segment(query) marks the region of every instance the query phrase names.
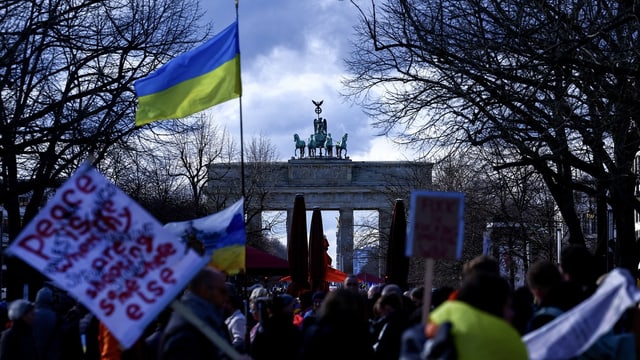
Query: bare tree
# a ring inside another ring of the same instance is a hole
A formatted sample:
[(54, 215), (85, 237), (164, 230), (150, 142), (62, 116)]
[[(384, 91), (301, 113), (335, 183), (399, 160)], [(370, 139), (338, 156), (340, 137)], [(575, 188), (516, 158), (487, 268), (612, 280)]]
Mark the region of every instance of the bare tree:
[(249, 144), (245, 148), (244, 165), (236, 158), (234, 163), (215, 164), (209, 167), (209, 183), (207, 196), (211, 207), (217, 210), (221, 209), (243, 197), (245, 201), (245, 221), (247, 225), (247, 242), (252, 245), (265, 250), (268, 246), (262, 243), (270, 238), (269, 234), (273, 227), (277, 226), (286, 220), (281, 216), (263, 219), (261, 214), (266, 210), (264, 205), (272, 187), (274, 175), (279, 170), (276, 161), (279, 156), (275, 147), (264, 134), (252, 138)]
[[(436, 161), (433, 167), (433, 180), (423, 171), (430, 168), (418, 164), (406, 174), (397, 174), (398, 178), (389, 179), (386, 190), (391, 205), (394, 199), (401, 198), (409, 204), (408, 197), (412, 190), (421, 189), (448, 192), (461, 192), (465, 194), (464, 235), (462, 258), (458, 260), (436, 260), (434, 286), (458, 286), (463, 263), (483, 253), (485, 233), (491, 230), (494, 251), (490, 254), (502, 261), (505, 269), (514, 284), (522, 280), (522, 276), (531, 261), (538, 258), (554, 259), (555, 251), (556, 208), (541, 178), (531, 168), (511, 168), (496, 172), (481, 152), (468, 150), (451, 153)], [(388, 244), (388, 229), (378, 229), (377, 219), (363, 218), (355, 224), (355, 248), (369, 250), (371, 261), (364, 267), (370, 271), (376, 271), (385, 260)], [(424, 259), (411, 257), (408, 283), (414, 286), (424, 283)]]
[(98, 167), (122, 189), (162, 222), (181, 221), (200, 217), (210, 214), (204, 192), (208, 180), (207, 167), (214, 163), (230, 162), (233, 156), (233, 145), (226, 131), (213, 124), (213, 120), (201, 115), (196, 115), (191, 119), (177, 122), (169, 129), (153, 129), (144, 132), (128, 143), (112, 147)]
[[(44, 203), (48, 194), (83, 161), (90, 157), (99, 162), (114, 143), (129, 141), (135, 130), (133, 116), (135, 105), (133, 83), (179, 53), (187, 50), (209, 35), (199, 24), (201, 12), (197, 1), (162, 0), (150, 2), (134, 0), (117, 1), (93, 0), (74, 2), (59, 0), (40, 1), (1, 1), (0, 7), (0, 202), (7, 211), (9, 237), (13, 240), (18, 234), (24, 222), (30, 220)], [(19, 204), (19, 197), (29, 199), (26, 204)], [(21, 276), (8, 277), (19, 281)]]
[[(369, 213), (368, 216), (362, 216), (354, 218), (354, 250), (363, 253), (363, 257), (367, 259), (367, 263), (362, 266), (361, 272), (367, 272), (381, 277), (385, 274), (383, 266), (386, 262), (387, 242), (381, 242), (381, 232), (379, 228), (379, 221), (378, 216), (374, 216), (374, 213)], [(388, 238), (388, 234), (384, 238)]]
[[(269, 233), (274, 228), (287, 220), (282, 216), (276, 216), (269, 219), (265, 222), (261, 214), (264, 210), (265, 199), (269, 196), (275, 170), (272, 165), (278, 159), (279, 155), (276, 148), (264, 134), (261, 134), (257, 137), (253, 137), (247, 148), (245, 157), (247, 166), (245, 189), (245, 200), (246, 204), (254, 204), (247, 213), (247, 223), (255, 222), (255, 219), (261, 219), (260, 225), (255, 229), (261, 234), (265, 232)], [(248, 234), (250, 240), (255, 240), (264, 237), (256, 232), (252, 233)]]
[(196, 120), (189, 130), (171, 134), (160, 137), (159, 151), (166, 152), (169, 157), (178, 160), (176, 166), (170, 167), (169, 175), (184, 181), (191, 194), (192, 205), (196, 218), (209, 214), (205, 197), (208, 178), (208, 168), (215, 163), (230, 163), (234, 156), (233, 143), (226, 129), (222, 129), (214, 123), (213, 119), (208, 119), (201, 115), (197, 115)]
[[(634, 210), (640, 210), (640, 204), (634, 194), (637, 177), (632, 170), (633, 161), (640, 147), (640, 134), (637, 130), (640, 106), (637, 78), (640, 74), (637, 2), (625, 2), (568, 0), (559, 2), (447, 0), (425, 1), (401, 0), (376, 3), (368, 10), (351, 1), (361, 11), (362, 17), (354, 52), (347, 63), (352, 76), (345, 82), (349, 94), (373, 116), (376, 125), (387, 134), (398, 134), (398, 140), (425, 150), (468, 144), (493, 152), (494, 168), (529, 167), (541, 176), (554, 199), (569, 230), (571, 243), (584, 244), (584, 238), (573, 192), (582, 192), (607, 202), (613, 211), (621, 260), (619, 265), (635, 270), (639, 259), (634, 231)], [(585, 173), (595, 180), (588, 183), (581, 180)]]
[[(506, 273), (512, 284), (522, 282), (529, 264), (535, 259), (542, 258), (553, 261), (555, 253), (556, 210), (553, 201), (540, 176), (531, 169), (523, 167), (505, 169), (501, 171), (495, 171), (486, 160), (483, 154), (476, 151), (468, 151), (461, 153), (455, 153), (436, 162), (434, 169), (434, 190), (461, 192), (465, 194), (464, 233), (464, 243), (461, 261), (436, 261), (436, 280), (439, 285), (455, 286), (460, 278), (462, 264), (487, 251), (501, 262)], [(485, 235), (490, 239), (492, 245), (490, 249), (485, 249)]]
[(139, 144), (140, 147), (134, 150), (129, 148), (125, 150), (113, 146), (104, 161), (99, 165), (100, 169), (112, 179), (116, 185), (130, 196), (157, 219), (162, 222), (185, 220), (195, 218), (196, 213), (189, 195), (189, 190), (185, 183), (171, 174), (178, 163), (175, 159), (162, 152), (154, 152), (154, 148), (147, 143)]

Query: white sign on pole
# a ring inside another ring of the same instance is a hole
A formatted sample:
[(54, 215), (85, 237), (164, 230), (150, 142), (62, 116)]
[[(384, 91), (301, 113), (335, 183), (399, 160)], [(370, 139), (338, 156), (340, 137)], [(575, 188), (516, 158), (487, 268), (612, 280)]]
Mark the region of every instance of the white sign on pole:
[(406, 256), (412, 256), (435, 259), (452, 258), (460, 258), (462, 251), (464, 223), (463, 219), (464, 207), (464, 194), (453, 192), (413, 191), (411, 195), (409, 211), (409, 223), (406, 252)]
[(57, 191), (55, 195), (40, 212), (23, 230), (7, 250), (11, 255), (17, 256), (52, 280), (60, 287), (74, 296), (100, 319), (126, 349), (133, 345), (148, 325), (178, 294), (195, 274), (206, 265), (208, 258), (199, 256), (177, 237), (164, 229), (161, 223), (148, 214), (144, 209), (88, 164), (84, 164)]

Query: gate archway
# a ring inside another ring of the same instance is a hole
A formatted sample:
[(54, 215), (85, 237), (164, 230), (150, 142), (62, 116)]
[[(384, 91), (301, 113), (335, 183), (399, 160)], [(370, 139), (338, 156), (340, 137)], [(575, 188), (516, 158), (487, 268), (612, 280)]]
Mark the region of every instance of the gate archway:
[[(289, 230), (295, 194), (304, 194), (307, 209), (317, 207), (321, 210), (331, 210), (339, 212), (336, 252), (337, 256), (336, 263), (338, 269), (347, 273), (353, 273), (354, 218), (354, 210), (376, 210), (379, 215), (379, 234), (387, 234), (390, 228), (393, 203), (399, 196), (398, 192), (405, 192), (401, 197), (408, 198), (411, 186), (415, 186), (418, 177), (425, 188), (430, 188), (432, 181), (432, 163), (403, 161), (393, 162), (383, 161), (377, 162), (353, 161), (349, 159), (325, 158), (313, 158), (309, 159), (292, 159), (286, 162), (263, 163), (257, 166), (245, 163), (245, 179), (251, 179), (257, 171), (264, 176), (262, 180), (253, 184), (263, 196), (250, 198), (246, 210), (249, 213), (258, 209), (262, 211), (287, 211), (287, 233)], [(240, 182), (241, 170), (239, 162), (230, 164), (214, 164), (209, 169), (209, 193), (236, 193)], [(262, 220), (260, 216), (254, 216), (247, 226), (260, 228)]]

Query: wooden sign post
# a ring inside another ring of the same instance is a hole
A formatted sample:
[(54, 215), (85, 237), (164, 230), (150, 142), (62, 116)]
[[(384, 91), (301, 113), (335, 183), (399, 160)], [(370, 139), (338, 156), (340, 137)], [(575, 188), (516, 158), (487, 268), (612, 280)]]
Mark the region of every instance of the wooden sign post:
[(407, 240), (406, 255), (426, 258), (424, 285), (424, 299), (422, 317), (423, 324), (427, 322), (431, 300), (431, 292), (433, 280), (433, 265), (435, 259), (460, 258), (462, 251), (464, 223), (463, 217), (464, 211), (464, 194), (455, 192), (412, 191), (409, 210), (409, 223)]

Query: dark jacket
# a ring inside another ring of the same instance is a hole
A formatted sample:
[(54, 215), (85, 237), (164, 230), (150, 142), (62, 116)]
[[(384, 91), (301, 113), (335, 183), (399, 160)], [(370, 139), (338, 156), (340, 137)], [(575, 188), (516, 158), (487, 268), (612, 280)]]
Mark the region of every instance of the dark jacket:
[(374, 359), (378, 359), (382, 360), (387, 359), (396, 359), (400, 356), (402, 334), (407, 327), (406, 317), (401, 310), (397, 310), (380, 319), (374, 324), (374, 335), (375, 337), (373, 346), (374, 354)]
[[(372, 339), (367, 322), (345, 317), (344, 321), (339, 323), (327, 321), (321, 319), (310, 325), (303, 333), (303, 343), (300, 359), (309, 360), (348, 360), (357, 358), (362, 359), (371, 359), (373, 356)], [(358, 354), (354, 358), (354, 354)]]
[[(163, 360), (194, 360), (205, 359), (209, 360), (220, 359), (228, 359), (228, 357), (205, 336), (200, 330), (196, 328), (179, 314), (174, 311), (163, 333), (160, 345), (160, 358)], [(221, 337), (230, 343), (230, 338), (224, 321), (223, 310), (217, 308), (203, 299), (191, 293), (187, 293), (181, 299), (182, 303), (187, 307), (199, 318), (211, 327)]]
[(251, 357), (256, 360), (269, 360), (273, 359), (286, 360), (297, 359), (299, 354), (302, 343), (302, 334), (300, 329), (294, 325), (292, 317), (281, 314), (274, 315), (265, 320), (261, 329), (259, 329), (251, 346)]
[(39, 290), (36, 296), (33, 329), (33, 335), (35, 339), (38, 353), (42, 355), (44, 360), (58, 360), (61, 356), (61, 343), (62, 341), (58, 315), (54, 308), (54, 304), (53, 293), (51, 289), (45, 287)]
[(32, 332), (31, 326), (20, 320), (16, 320), (9, 329), (3, 331), (0, 341), (0, 360), (39, 360), (40, 358), (37, 352), (36, 344)]

